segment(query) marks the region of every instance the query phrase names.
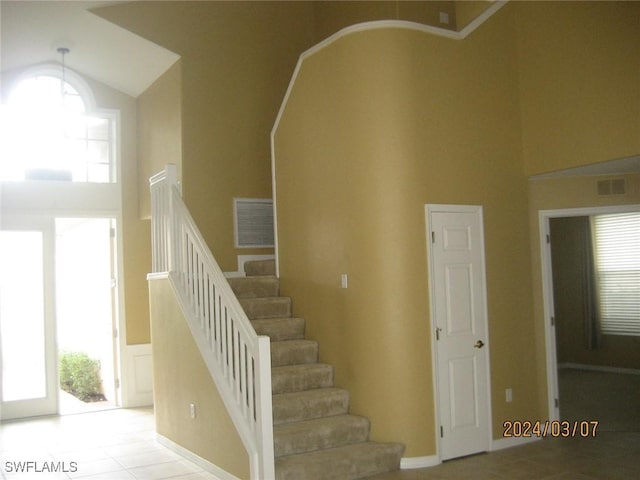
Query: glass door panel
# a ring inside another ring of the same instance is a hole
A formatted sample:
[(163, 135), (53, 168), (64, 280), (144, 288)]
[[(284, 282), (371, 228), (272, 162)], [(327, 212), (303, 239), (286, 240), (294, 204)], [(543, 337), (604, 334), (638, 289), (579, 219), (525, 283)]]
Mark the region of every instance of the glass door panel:
[(0, 399), (2, 403), (0, 413), (4, 419), (55, 413), (57, 408), (56, 366), (54, 349), (50, 283), (47, 278), (47, 244), (49, 240), (44, 229), (0, 230), (0, 340), (1, 378)]
[(43, 236), (41, 232), (1, 231), (0, 236), (0, 317), (2, 321), (1, 327), (3, 380), (2, 384), (3, 400), (8, 401), (42, 398), (46, 396), (46, 381), (44, 335), (45, 327), (44, 308), (43, 247)]

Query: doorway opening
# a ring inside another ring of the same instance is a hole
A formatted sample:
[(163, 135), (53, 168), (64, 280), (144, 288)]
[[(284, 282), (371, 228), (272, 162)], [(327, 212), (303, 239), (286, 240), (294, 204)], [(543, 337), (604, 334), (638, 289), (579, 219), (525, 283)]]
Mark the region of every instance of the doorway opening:
[[(56, 218), (56, 325), (60, 387), (59, 414), (65, 414), (117, 407), (117, 365), (116, 277), (114, 246), (115, 219), (110, 218)], [(83, 374), (84, 383), (75, 386), (77, 372)]]
[[(585, 229), (580, 225), (589, 224), (588, 217), (640, 212), (640, 205), (623, 205), (610, 207), (600, 207), (545, 211), (539, 213), (545, 321), (549, 414), (551, 420), (575, 420), (587, 418), (600, 421), (599, 431), (638, 431), (640, 424), (640, 412), (632, 406), (637, 403), (637, 393), (640, 389), (640, 370), (629, 363), (630, 356), (624, 352), (639, 351), (640, 337), (624, 335), (610, 332), (606, 325), (593, 327), (593, 316), (588, 314), (590, 308), (598, 310), (598, 306), (592, 307), (590, 297), (585, 252), (593, 247), (581, 242)], [(599, 329), (595, 335), (591, 328)]]
[(0, 231), (0, 354), (1, 369), (0, 394), (2, 420), (52, 414), (68, 414), (118, 407), (119, 399), (117, 331), (117, 311), (115, 218), (26, 217), (6, 218)]

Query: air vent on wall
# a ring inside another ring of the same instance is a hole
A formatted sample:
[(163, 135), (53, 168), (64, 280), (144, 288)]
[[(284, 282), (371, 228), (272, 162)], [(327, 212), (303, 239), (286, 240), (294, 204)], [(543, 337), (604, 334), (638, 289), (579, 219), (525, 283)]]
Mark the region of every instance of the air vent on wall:
[(235, 243), (237, 248), (265, 248), (274, 247), (273, 201), (268, 199), (234, 198), (234, 219)]
[(624, 178), (615, 179), (603, 180), (597, 182), (597, 189), (598, 195), (622, 195), (626, 193), (626, 186)]

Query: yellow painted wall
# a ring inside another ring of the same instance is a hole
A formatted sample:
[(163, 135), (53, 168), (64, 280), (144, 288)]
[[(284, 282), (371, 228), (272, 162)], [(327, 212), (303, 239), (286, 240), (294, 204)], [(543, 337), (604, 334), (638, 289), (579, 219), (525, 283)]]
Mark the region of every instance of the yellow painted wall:
[(163, 170), (168, 163), (176, 164), (178, 177), (181, 178), (182, 144), (181, 61), (178, 61), (137, 98), (137, 114), (138, 122), (137, 126), (138, 144), (138, 186), (140, 218), (150, 219), (151, 214), (150, 203), (149, 177)]
[(521, 57), (519, 72), (522, 109), (524, 166), (526, 174), (535, 174), (634, 155), (640, 153), (640, 2), (518, 2), (518, 41)]
[[(156, 429), (158, 433), (240, 479), (250, 479), (249, 458), (221, 399), (205, 364), (201, 357), (168, 279), (149, 280), (149, 295), (151, 302), (154, 402)], [(196, 404), (196, 419), (190, 417), (190, 403)]]
[(461, 30), (478, 17), (482, 13), (491, 6), (492, 6), (494, 2), (490, 0), (489, 1), (483, 0), (467, 0), (463, 1), (456, 1), (455, 4), (456, 24), (457, 30)]
[(116, 5), (95, 10), (97, 14), (181, 55), (182, 68), (182, 177), (184, 198), (223, 271), (237, 270), (237, 255), (273, 253), (273, 249), (235, 249), (233, 233), (233, 197), (270, 198), (272, 194), (270, 162), (270, 131), (299, 54), (311, 45), (313, 32), (312, 23), (312, 4), (308, 2), (148, 2), (144, 1)]
[[(512, 9), (504, 9), (473, 35), (473, 41), (454, 41), (414, 31), (389, 29), (360, 32), (343, 38), (305, 60), (275, 138), (280, 271), (283, 293), (293, 296), (295, 313), (308, 319), (307, 336), (320, 340), (320, 358), (335, 365), (337, 384), (351, 390), (352, 411), (371, 417), (373, 439), (405, 442), (408, 457), (435, 454), (435, 436), (424, 205), (430, 203), (477, 204), (484, 205), (494, 438), (501, 438), (503, 419), (533, 419), (545, 414), (537, 403), (535, 349), (531, 342), (533, 327), (526, 181), (522, 173), (515, 40)], [(339, 289), (341, 273), (349, 274), (349, 289)], [(504, 388), (513, 387), (514, 402), (504, 402)]]

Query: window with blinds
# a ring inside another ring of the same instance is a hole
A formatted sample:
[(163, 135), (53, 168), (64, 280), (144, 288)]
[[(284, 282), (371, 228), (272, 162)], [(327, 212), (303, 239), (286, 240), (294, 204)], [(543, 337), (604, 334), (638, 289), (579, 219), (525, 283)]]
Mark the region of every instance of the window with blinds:
[(603, 333), (615, 335), (640, 335), (640, 213), (625, 213), (627, 214), (601, 215), (592, 218), (598, 290), (601, 329)]

